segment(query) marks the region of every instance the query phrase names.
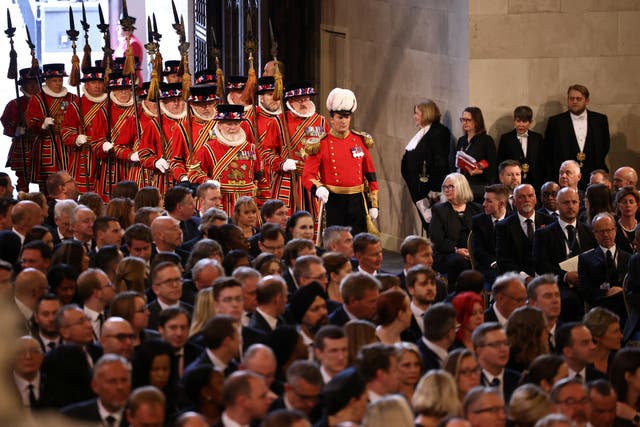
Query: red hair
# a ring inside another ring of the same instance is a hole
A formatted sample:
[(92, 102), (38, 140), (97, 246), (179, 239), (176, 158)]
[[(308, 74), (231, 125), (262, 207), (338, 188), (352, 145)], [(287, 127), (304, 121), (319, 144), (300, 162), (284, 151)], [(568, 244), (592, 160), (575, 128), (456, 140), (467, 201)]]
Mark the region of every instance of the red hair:
[(452, 304), (456, 311), (456, 321), (460, 326), (457, 331), (456, 336), (461, 341), (464, 328), (464, 326), (468, 323), (473, 311), (474, 304), (478, 302), (484, 311), (484, 300), (480, 295), (474, 292), (468, 291), (456, 295), (452, 300)]

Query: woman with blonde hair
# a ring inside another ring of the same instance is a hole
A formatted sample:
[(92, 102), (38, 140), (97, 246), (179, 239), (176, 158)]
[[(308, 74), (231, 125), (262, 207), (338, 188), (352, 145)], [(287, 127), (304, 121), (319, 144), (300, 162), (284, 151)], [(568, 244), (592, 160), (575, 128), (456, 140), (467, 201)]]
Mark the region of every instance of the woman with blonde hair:
[(117, 293), (129, 290), (141, 293), (145, 293), (145, 281), (148, 275), (145, 261), (141, 258), (129, 256), (123, 259), (117, 266), (114, 281), (115, 288)]
[[(418, 131), (409, 142), (405, 148), (401, 163), (401, 173), (414, 203), (426, 198), (433, 204), (439, 200), (442, 182), (449, 171), (449, 155), (451, 134), (449, 129), (440, 123), (441, 114), (437, 105), (431, 100), (427, 100), (414, 106), (413, 117)], [(424, 218), (420, 215), (425, 230), (429, 226)]]
[(449, 287), (455, 290), (455, 285), (460, 272), (471, 268), (469, 251), (467, 244), (468, 237), (471, 230), (471, 218), (482, 211), (481, 207), (473, 201), (473, 194), (465, 177), (459, 173), (450, 173), (444, 180), (442, 187), (445, 200), (432, 207), (432, 216), (429, 229), (433, 247), (434, 269), (440, 272), (447, 273)]
[(508, 405), (508, 410), (509, 418), (512, 422), (514, 427), (534, 427), (537, 421), (543, 418), (547, 415), (553, 412), (553, 407), (549, 395), (539, 387), (533, 384), (525, 384), (518, 387), (513, 393), (510, 401)]
[(376, 328), (374, 324), (365, 320), (351, 320), (344, 325), (344, 330), (348, 345), (348, 366), (352, 365), (356, 362), (357, 356), (361, 348), (372, 343), (378, 342), (376, 335)]
[(398, 392), (406, 397), (408, 401), (411, 401), (417, 384), (420, 378), (422, 367), (422, 361), (420, 352), (416, 344), (402, 341), (395, 344), (397, 352), (397, 368), (399, 384)]
[(423, 426), (435, 426), (443, 418), (450, 415), (454, 416), (458, 416), (462, 414), (462, 406), (458, 396), (458, 392), (454, 378), (449, 372), (439, 369), (428, 371), (420, 380), (413, 395), (411, 404), (416, 415), (415, 424)]
[(364, 415), (362, 427), (413, 427), (413, 416), (408, 403), (403, 397), (396, 395), (387, 395), (369, 405)]
[(215, 315), (213, 288), (209, 287), (200, 290), (197, 294), (194, 307), (193, 316), (189, 333), (189, 338), (197, 334), (201, 331), (208, 320)]
[(234, 205), (232, 217), (231, 216), (232, 223), (241, 228), (244, 235), (248, 239), (258, 232), (257, 228), (259, 215), (259, 210), (257, 205), (253, 198), (248, 196), (242, 196), (237, 199)]
[(465, 348), (460, 348), (454, 350), (449, 353), (443, 364), (444, 369), (454, 377), (457, 386), (459, 402), (462, 402), (469, 391), (475, 387), (480, 385), (481, 379), (481, 370), (473, 352)]

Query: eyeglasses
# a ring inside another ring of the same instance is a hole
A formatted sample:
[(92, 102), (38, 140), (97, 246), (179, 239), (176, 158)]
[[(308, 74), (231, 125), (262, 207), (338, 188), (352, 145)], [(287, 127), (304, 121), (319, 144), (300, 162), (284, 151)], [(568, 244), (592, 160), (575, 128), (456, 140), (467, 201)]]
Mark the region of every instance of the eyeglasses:
[(106, 338), (114, 338), (119, 341), (124, 341), (128, 339), (130, 340), (134, 340), (135, 336), (134, 334), (120, 333), (112, 335), (105, 335)]
[(470, 118), (466, 118), (462, 117), (459, 119), (460, 123), (469, 123), (473, 121), (474, 120)]
[(242, 303), (243, 303), (243, 296), (237, 296), (235, 297), (225, 297), (220, 300), (223, 303), (229, 304), (233, 302)]
[(301, 400), (306, 401), (314, 402), (318, 400), (319, 396), (319, 394), (311, 395), (306, 395), (298, 393), (295, 389), (296, 388), (292, 388), (293, 393)]
[(480, 374), (481, 370), (481, 368), (480, 367), (476, 365), (476, 366), (472, 368), (460, 369), (458, 372), (459, 375), (464, 376), (469, 376), (475, 374)]
[(445, 191), (449, 191), (455, 189), (455, 186), (453, 185), (442, 185), (442, 190)]
[(489, 407), (475, 410), (471, 411), (476, 414), (485, 413), (489, 413), (493, 414), (504, 413), (505, 411), (505, 406), (491, 406), (493, 407)]
[(156, 284), (157, 286), (166, 285), (182, 285), (183, 283), (183, 279), (179, 277), (177, 278), (170, 278), (157, 283)]
[(586, 405), (590, 403), (590, 401), (589, 397), (585, 396), (583, 399), (568, 398), (562, 401), (558, 401), (558, 403), (563, 404), (569, 406)]
[(480, 347), (490, 347), (494, 349), (497, 349), (501, 347), (508, 347), (508, 345), (509, 345), (507, 340), (499, 340), (501, 341), (496, 341), (488, 343), (483, 343), (485, 344), (480, 345)]

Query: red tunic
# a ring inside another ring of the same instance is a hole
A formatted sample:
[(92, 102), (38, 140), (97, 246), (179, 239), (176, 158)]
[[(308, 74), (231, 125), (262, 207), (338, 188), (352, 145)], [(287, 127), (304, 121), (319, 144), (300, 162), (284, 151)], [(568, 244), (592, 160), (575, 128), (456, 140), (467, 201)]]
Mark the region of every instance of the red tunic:
[(18, 98), (10, 101), (6, 106), (0, 119), (4, 129), (4, 134), (10, 137), (12, 141), (9, 151), (6, 166), (14, 170), (18, 178), (18, 189), (22, 191), (28, 191), (28, 184), (31, 178), (31, 148), (37, 135), (31, 130), (30, 130), (20, 137), (15, 137), (16, 128), (21, 126), (26, 129), (26, 111), (30, 97), (24, 96)]
[[(48, 176), (60, 170), (67, 170), (68, 153), (61, 139), (60, 132), (63, 118), (71, 103), (75, 101), (77, 97), (64, 89), (57, 98), (43, 93), (35, 94), (29, 101), (26, 114), (27, 120), (27, 128), (38, 136), (32, 148), (32, 181), (39, 184), (45, 184)], [(48, 109), (50, 117), (54, 118), (53, 132), (55, 141), (52, 140), (50, 131), (40, 129), (46, 115), (45, 110)]]
[(113, 141), (114, 145), (114, 152), (117, 158), (122, 161), (128, 163), (128, 175), (126, 179), (134, 181), (138, 184), (139, 188), (146, 186), (152, 185), (150, 181), (152, 170), (145, 169), (140, 162), (133, 162), (129, 159), (133, 153), (139, 151), (143, 131), (147, 125), (151, 122), (152, 118), (144, 107), (140, 107), (138, 116), (139, 118), (139, 124), (137, 124), (135, 115), (132, 115), (127, 118), (121, 130)]
[(100, 172), (97, 177), (96, 182), (96, 192), (107, 202), (112, 188), (118, 182), (129, 178), (129, 168), (131, 162), (127, 159), (119, 158), (117, 150), (121, 150), (120, 146), (116, 149), (115, 141), (124, 130), (125, 124), (130, 117), (134, 117), (134, 110), (137, 106), (133, 105), (129, 106), (119, 106), (112, 100), (107, 104), (110, 104), (110, 124), (107, 136), (114, 145), (113, 152), (105, 153), (101, 146), (94, 146), (94, 152), (97, 158), (100, 159)]
[[(99, 172), (98, 159), (94, 153), (94, 147), (101, 147), (105, 141), (107, 132), (106, 99), (100, 102), (93, 102), (83, 95), (81, 101), (83, 119), (81, 123), (78, 105), (74, 102), (64, 118), (61, 131), (62, 139), (69, 153), (68, 172), (73, 177), (80, 192), (96, 191), (95, 185), (97, 176)], [(87, 142), (79, 148), (75, 143), (76, 138), (80, 134), (87, 135)], [(84, 124), (84, 131), (81, 129)]]
[(273, 150), (266, 150), (266, 147), (280, 147), (283, 145), (282, 141), (288, 140), (288, 133), (284, 133), (283, 117), (282, 113), (278, 114), (271, 114), (267, 112), (261, 107), (257, 107), (258, 149), (264, 163), (265, 174), (273, 195), (275, 190), (272, 185), (273, 175), (277, 173), (281, 168), (281, 164), (273, 156), (269, 157), (273, 152)]
[[(180, 180), (181, 174), (186, 176), (186, 165), (185, 160), (182, 156), (184, 152), (184, 138), (180, 140), (180, 135), (186, 135), (186, 130), (184, 126), (185, 119), (175, 120), (163, 114), (162, 117), (162, 128), (160, 127), (159, 118), (155, 118), (147, 123), (144, 128), (139, 150), (139, 155), (143, 166), (152, 171), (151, 185), (156, 186), (162, 194)], [(162, 158), (169, 162), (170, 168), (164, 174), (155, 168), (155, 162)]]
[(223, 200), (223, 209), (231, 216), (235, 202), (240, 196), (248, 196), (255, 197), (259, 207), (270, 197), (268, 185), (264, 177), (260, 158), (255, 146), (246, 140), (237, 146), (230, 146), (221, 142), (214, 134), (195, 154), (193, 158), (193, 163), (189, 173), (189, 181), (199, 184), (209, 179), (220, 181)]

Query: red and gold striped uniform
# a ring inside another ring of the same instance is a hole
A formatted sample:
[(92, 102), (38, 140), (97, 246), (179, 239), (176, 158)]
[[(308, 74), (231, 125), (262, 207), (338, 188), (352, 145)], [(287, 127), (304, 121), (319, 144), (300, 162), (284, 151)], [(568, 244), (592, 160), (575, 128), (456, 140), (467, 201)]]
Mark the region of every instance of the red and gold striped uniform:
[[(27, 131), (26, 126), (26, 112), (30, 96), (20, 96), (19, 98), (11, 100), (6, 106), (0, 119), (4, 129), (3, 133), (12, 139), (11, 145), (9, 149), (6, 166), (14, 170), (18, 178), (18, 190), (23, 191), (28, 191), (28, 184), (31, 179), (31, 149), (37, 134), (32, 129)], [(25, 128), (26, 133), (20, 137), (15, 137), (16, 129), (20, 126)]]

